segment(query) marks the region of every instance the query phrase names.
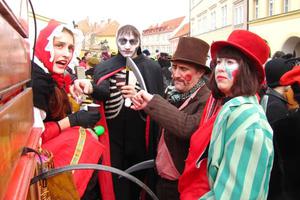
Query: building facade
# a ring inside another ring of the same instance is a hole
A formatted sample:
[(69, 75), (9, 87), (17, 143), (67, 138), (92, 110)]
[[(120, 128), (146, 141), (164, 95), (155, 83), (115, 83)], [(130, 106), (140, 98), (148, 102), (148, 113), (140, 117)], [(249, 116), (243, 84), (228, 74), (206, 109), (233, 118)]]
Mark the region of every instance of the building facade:
[(271, 49), (271, 56), (277, 51), (282, 51), (285, 53), (290, 53), (295, 54), (296, 58), (300, 56), (300, 33), (299, 29), (300, 21), (300, 0), (249, 0), (249, 30), (254, 32), (258, 34), (264, 38), (268, 43)]
[(182, 16), (184, 17), (180, 17), (166, 21), (165, 21), (160, 24), (155, 25), (151, 25), (148, 29), (142, 31), (142, 49), (148, 49), (152, 56), (153, 55), (154, 55), (156, 51), (163, 52), (170, 54), (173, 54), (173, 48), (171, 48), (170, 38), (172, 38), (178, 31), (184, 23), (184, 19), (187, 17)]
[(184, 37), (186, 37), (190, 35), (190, 31), (189, 33), (190, 28), (189, 23), (185, 23), (172, 38), (169, 39), (170, 43), (171, 52), (175, 52), (176, 49), (179, 41), (179, 38)]
[(246, 29), (256, 33), (267, 41), (271, 49), (270, 57), (277, 51), (282, 51), (286, 53), (291, 53), (298, 57), (300, 56), (300, 31), (296, 29), (300, 23), (300, 0), (190, 0), (190, 35), (204, 40), (210, 44), (214, 41), (226, 39), (231, 32), (235, 29)]
[(90, 49), (96, 51), (102, 52), (103, 51), (108, 51), (109, 53), (113, 52), (117, 53), (118, 51), (117, 45), (116, 42), (116, 34), (118, 29), (120, 25), (117, 21), (108, 19), (107, 21), (102, 21), (99, 25), (96, 30), (91, 33), (91, 44)]
[(229, 34), (235, 29), (247, 29), (247, 0), (190, 0), (190, 21), (191, 31), (190, 35), (201, 39), (205, 41), (210, 45), (213, 41), (226, 39)]

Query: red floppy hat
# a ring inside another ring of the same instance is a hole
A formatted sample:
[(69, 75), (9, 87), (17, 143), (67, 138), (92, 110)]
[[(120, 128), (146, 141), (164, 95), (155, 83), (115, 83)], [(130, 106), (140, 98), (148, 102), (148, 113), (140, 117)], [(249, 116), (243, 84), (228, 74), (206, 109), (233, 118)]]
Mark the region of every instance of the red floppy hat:
[(229, 36), (227, 40), (228, 41), (217, 41), (212, 43), (211, 48), (211, 55), (212, 59), (215, 59), (218, 52), (223, 48), (227, 46), (230, 46), (235, 48), (242, 52), (248, 58), (249, 58), (252, 63), (256, 68), (259, 74), (259, 80), (261, 84), (264, 81), (265, 77), (264, 68), (263, 70), (263, 65), (267, 60), (269, 56), (270, 50), (270, 49), (265, 40), (264, 41), (261, 37), (254, 33), (246, 30), (234, 30)]
[(48, 24), (45, 28), (41, 30), (37, 39), (35, 49), (35, 53), (36, 57), (40, 60), (51, 73), (53, 72), (53, 61), (50, 61), (51, 54), (50, 53), (50, 52), (45, 50), (47, 45), (49, 42), (48, 38), (57, 27), (61, 25), (61, 23), (57, 21), (52, 19), (53, 20), (50, 20)]
[(285, 73), (280, 79), (280, 84), (283, 85), (292, 85), (297, 82), (298, 82), (299, 86), (300, 84), (300, 66), (294, 66), (293, 69)]

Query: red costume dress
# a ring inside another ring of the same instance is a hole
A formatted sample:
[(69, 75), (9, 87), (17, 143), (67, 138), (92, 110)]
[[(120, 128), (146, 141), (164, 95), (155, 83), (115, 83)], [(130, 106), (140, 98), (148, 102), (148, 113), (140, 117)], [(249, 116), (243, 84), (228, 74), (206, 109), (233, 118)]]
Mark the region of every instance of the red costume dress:
[[(53, 111), (50, 110), (51, 99), (55, 93), (55, 88), (61, 90), (65, 97), (65, 101), (61, 102), (61, 104), (68, 104), (67, 91), (68, 93), (71, 80), (69, 77), (62, 74), (57, 74), (53, 72), (53, 61), (51, 61), (53, 54), (53, 38), (65, 28), (70, 29), (53, 20), (40, 32), (36, 45), (35, 52), (36, 57), (32, 67), (32, 83), (34, 102), (34, 106), (45, 112), (46, 116), (44, 120), (43, 118), (45, 129), (42, 135), (42, 148), (48, 150), (53, 153), (55, 167), (67, 166), (73, 164), (86, 163), (97, 164), (99, 161), (103, 151), (104, 147), (92, 133), (82, 127), (76, 126), (61, 130), (57, 122), (61, 119), (52, 118)], [(75, 184), (80, 197), (82, 197), (89, 181), (92, 176), (93, 170), (76, 170), (73, 174)], [(109, 196), (105, 196), (110, 190), (106, 188), (107, 193), (104, 194), (101, 190), (104, 199), (110, 199)], [(66, 115), (71, 114), (71, 110), (66, 110)]]

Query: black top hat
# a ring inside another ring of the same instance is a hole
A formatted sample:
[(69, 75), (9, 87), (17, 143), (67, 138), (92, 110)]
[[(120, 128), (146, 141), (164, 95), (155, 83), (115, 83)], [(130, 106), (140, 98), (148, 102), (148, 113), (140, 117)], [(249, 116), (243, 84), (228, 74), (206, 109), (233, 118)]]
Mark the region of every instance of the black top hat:
[(280, 78), (287, 72), (292, 69), (292, 66), (288, 64), (287, 60), (282, 58), (276, 58), (278, 59), (273, 59), (267, 62), (265, 66), (266, 81), (268, 86), (272, 88), (274, 88), (281, 85), (280, 82)]

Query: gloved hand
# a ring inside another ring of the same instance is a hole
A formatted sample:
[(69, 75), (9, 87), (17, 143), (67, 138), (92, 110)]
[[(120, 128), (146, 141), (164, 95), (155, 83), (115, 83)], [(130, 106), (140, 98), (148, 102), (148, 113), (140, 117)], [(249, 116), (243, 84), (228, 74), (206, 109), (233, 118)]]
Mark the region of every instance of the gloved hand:
[(71, 127), (74, 126), (81, 126), (85, 128), (89, 128), (92, 127), (100, 120), (101, 116), (99, 112), (100, 111), (91, 111), (81, 110), (79, 111), (69, 115), (69, 119)]

